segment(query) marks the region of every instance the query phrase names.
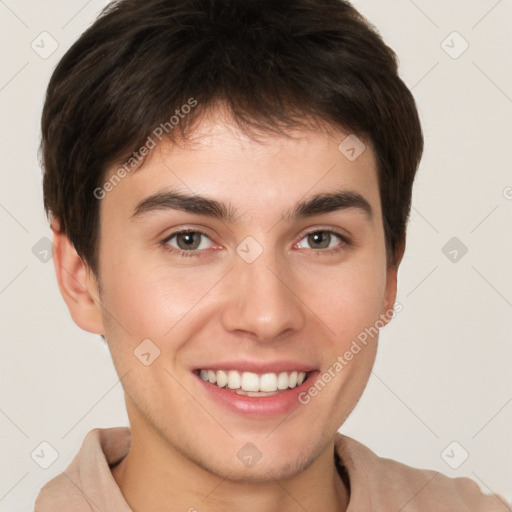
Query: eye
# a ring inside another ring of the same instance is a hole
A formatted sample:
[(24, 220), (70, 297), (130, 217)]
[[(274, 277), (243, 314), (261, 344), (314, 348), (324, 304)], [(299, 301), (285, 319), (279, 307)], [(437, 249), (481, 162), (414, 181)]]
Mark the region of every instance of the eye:
[[(350, 240), (344, 235), (333, 230), (329, 230), (318, 230), (310, 232), (301, 238), (301, 240), (305, 240), (318, 255), (333, 254), (331, 253), (340, 251), (346, 246), (350, 245)], [(338, 243), (336, 243), (336, 239), (338, 239)], [(339, 243), (340, 239), (342, 243)]]
[[(207, 254), (207, 250), (212, 246), (203, 240), (206, 239), (212, 242), (210, 237), (204, 232), (196, 230), (187, 229), (181, 231), (175, 232), (162, 240), (161, 245), (168, 251), (179, 256), (189, 257), (193, 256), (197, 257), (202, 256)], [(316, 255), (330, 255), (342, 250), (351, 244), (350, 240), (344, 235), (333, 230), (326, 229), (309, 232), (302, 236), (297, 246), (302, 249), (301, 243), (303, 239), (312, 246), (311, 249)]]
[[(212, 240), (205, 233), (195, 230), (182, 230), (174, 233), (162, 241), (162, 245), (168, 250), (174, 253), (177, 253), (182, 256), (199, 256), (203, 254), (205, 250), (209, 248), (208, 246), (204, 244), (202, 239), (203, 237)], [(173, 240), (176, 245), (172, 244)]]

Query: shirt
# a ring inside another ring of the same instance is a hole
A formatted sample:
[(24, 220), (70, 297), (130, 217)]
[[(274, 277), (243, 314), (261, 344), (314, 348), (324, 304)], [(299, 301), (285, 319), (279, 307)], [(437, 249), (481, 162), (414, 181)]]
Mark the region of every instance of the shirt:
[[(350, 490), (350, 498), (347, 512), (506, 512), (510, 510), (503, 499), (496, 495), (484, 495), (474, 481), (465, 477), (451, 478), (435, 471), (414, 468), (390, 459), (380, 457), (358, 441), (336, 432), (335, 439), (335, 460), (338, 471)], [(95, 428), (87, 434), (79, 451), (65, 471), (48, 482), (41, 490), (35, 501), (35, 512), (99, 512), (132, 512), (112, 475), (111, 468), (122, 460), (130, 450), (131, 434), (129, 427)]]

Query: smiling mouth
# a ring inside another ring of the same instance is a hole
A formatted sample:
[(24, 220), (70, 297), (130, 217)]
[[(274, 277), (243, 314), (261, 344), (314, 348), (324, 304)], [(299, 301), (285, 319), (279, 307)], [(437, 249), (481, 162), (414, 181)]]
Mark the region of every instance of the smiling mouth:
[(217, 370), (199, 369), (194, 372), (199, 376), (202, 380), (222, 389), (241, 395), (253, 397), (258, 397), (273, 396), (279, 394), (284, 391), (295, 388), (303, 384), (312, 372), (297, 371), (259, 374), (251, 372), (241, 372), (234, 370)]

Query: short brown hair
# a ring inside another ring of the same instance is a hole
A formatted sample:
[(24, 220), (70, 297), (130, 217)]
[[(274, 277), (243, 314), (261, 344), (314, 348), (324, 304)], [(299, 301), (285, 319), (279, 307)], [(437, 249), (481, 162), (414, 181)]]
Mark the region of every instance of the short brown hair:
[(376, 154), (388, 265), (395, 265), (395, 249), (404, 240), (411, 205), (412, 187), (423, 149), (423, 137), (414, 98), (398, 75), (396, 55), (384, 42), (376, 30), (345, 0), (122, 0), (108, 5), (91, 27), (86, 30), (61, 59), (49, 82), (42, 117), (42, 154), (44, 205), (47, 216), (58, 219), (60, 227), (96, 275), (98, 267), (99, 201), (94, 192), (105, 180), (106, 172), (113, 164), (125, 161), (143, 145), (155, 127), (167, 123), (174, 112), (193, 98), (198, 104), (165, 137), (175, 141), (178, 136), (186, 139), (200, 115), (219, 102), (225, 104), (236, 123), (247, 132), (252, 126), (270, 133), (321, 121), (370, 141)]

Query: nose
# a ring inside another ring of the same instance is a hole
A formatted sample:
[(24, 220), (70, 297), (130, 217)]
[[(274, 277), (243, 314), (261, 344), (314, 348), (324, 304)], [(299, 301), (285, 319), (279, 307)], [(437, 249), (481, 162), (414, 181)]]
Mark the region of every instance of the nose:
[(229, 283), (225, 284), (229, 288), (221, 315), (224, 328), (228, 331), (242, 333), (263, 342), (271, 342), (279, 337), (284, 337), (303, 328), (305, 321), (305, 306), (297, 292), (297, 285), (293, 277), (293, 270), (285, 260), (277, 257), (274, 251), (264, 250), (260, 256), (250, 264), (241, 257), (236, 257), (233, 270), (229, 274)]

